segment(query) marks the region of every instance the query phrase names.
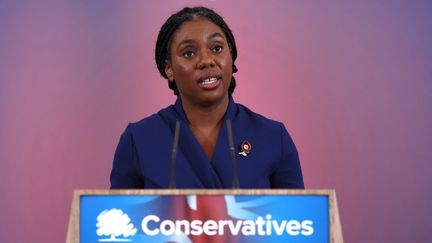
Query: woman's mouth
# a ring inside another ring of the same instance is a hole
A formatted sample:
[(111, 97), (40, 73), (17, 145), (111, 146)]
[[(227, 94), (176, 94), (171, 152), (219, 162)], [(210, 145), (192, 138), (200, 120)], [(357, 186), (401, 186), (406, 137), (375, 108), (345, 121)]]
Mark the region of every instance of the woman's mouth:
[(216, 88), (220, 85), (221, 81), (221, 77), (219, 76), (212, 76), (212, 77), (201, 79), (200, 79), (198, 83), (200, 87), (206, 90), (210, 90)]

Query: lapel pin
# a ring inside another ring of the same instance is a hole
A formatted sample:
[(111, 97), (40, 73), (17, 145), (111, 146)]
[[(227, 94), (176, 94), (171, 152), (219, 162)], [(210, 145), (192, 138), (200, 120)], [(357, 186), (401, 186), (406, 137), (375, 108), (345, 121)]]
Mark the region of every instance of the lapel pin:
[(244, 140), (241, 145), (241, 151), (237, 154), (243, 155), (245, 158), (250, 153), (251, 149), (251, 145), (249, 141), (245, 140)]

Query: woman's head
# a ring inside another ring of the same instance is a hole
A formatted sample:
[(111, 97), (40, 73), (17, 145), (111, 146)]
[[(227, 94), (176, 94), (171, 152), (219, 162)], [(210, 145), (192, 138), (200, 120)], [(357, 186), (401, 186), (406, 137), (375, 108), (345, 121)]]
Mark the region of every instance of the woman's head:
[(170, 80), (167, 74), (167, 65), (171, 65), (172, 54), (173, 50), (172, 44), (177, 31), (187, 22), (199, 20), (206, 20), (217, 26), (223, 33), (225, 39), (228, 46), (231, 59), (232, 59), (231, 76), (231, 80), (229, 80), (229, 86), (228, 90), (229, 94), (232, 94), (236, 85), (235, 79), (232, 74), (238, 71), (234, 63), (237, 57), (237, 51), (234, 37), (230, 29), (221, 16), (216, 13), (212, 10), (204, 7), (199, 7), (189, 8), (187, 7), (169, 17), (162, 27), (159, 33), (156, 45), (155, 56), (157, 66), (160, 73), (164, 78), (168, 79), (169, 88), (173, 90), (176, 95), (179, 95), (178, 85), (175, 82), (175, 80)]

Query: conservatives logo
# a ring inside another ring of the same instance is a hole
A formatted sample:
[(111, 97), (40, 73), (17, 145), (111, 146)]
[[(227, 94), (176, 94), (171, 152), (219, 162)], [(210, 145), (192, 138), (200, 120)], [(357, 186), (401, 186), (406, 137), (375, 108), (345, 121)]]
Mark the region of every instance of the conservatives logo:
[[(251, 220), (217, 220), (219, 221), (211, 220), (202, 221), (200, 220), (194, 220), (190, 221), (186, 220), (178, 220), (174, 221), (170, 220), (165, 220), (161, 221), (159, 217), (155, 215), (149, 215), (144, 218), (141, 225), (143, 231), (146, 235), (153, 236), (160, 234), (167, 236), (176, 234), (195, 235), (201, 235), (203, 234), (211, 236), (218, 235), (225, 235), (227, 230), (233, 236), (239, 235), (252, 236), (259, 235), (261, 236), (274, 234), (279, 235), (287, 234), (293, 236), (303, 235), (304, 236), (309, 236), (313, 234), (314, 230), (313, 225), (313, 221), (309, 220), (297, 221), (299, 220), (280, 220), (282, 221), (272, 220), (272, 217), (269, 213), (264, 219), (260, 215), (255, 221)], [(159, 224), (159, 227), (154, 227), (155, 224)], [(149, 227), (149, 225), (153, 225), (153, 227)]]
[[(295, 219), (285, 220), (277, 220), (273, 219), (272, 215), (268, 214), (265, 217), (259, 216), (254, 220), (247, 219), (245, 220), (185, 220), (173, 220), (167, 219), (163, 220), (157, 215), (151, 214), (144, 217), (141, 222), (141, 229), (144, 234), (151, 237), (156, 236), (173, 236), (177, 235), (192, 236), (206, 235), (210, 236), (221, 235), (231, 235), (236, 236), (240, 235), (249, 236), (268, 236), (275, 235), (280, 236), (284, 235), (295, 236), (311, 236), (314, 232), (313, 221), (308, 219), (300, 221)], [(103, 210), (97, 218), (97, 227), (96, 234), (100, 237), (98, 241), (103, 242), (108, 242), (131, 241), (133, 236), (137, 233), (137, 230), (131, 222), (129, 216), (119, 209)]]
[(131, 222), (130, 217), (121, 210), (115, 208), (110, 210), (105, 210), (98, 215), (97, 219), (97, 223), (96, 225), (98, 228), (96, 232), (99, 237), (104, 236), (110, 238), (102, 238), (98, 241), (106, 242), (110, 242), (131, 241), (131, 239), (126, 237), (131, 237), (136, 234), (137, 230)]

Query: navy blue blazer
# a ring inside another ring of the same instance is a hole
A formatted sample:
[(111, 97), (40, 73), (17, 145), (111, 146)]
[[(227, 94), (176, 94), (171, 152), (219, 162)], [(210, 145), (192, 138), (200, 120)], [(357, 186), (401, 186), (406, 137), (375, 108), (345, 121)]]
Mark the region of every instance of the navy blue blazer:
[[(181, 122), (177, 156), (175, 164), (175, 176), (177, 188), (231, 188), (233, 175), (229, 147), (226, 122), (222, 123), (220, 133), (210, 162), (188, 125), (182, 106), (180, 97), (176, 103), (138, 122), (129, 124), (121, 137), (115, 153), (112, 171), (110, 178), (112, 189), (126, 188), (169, 188), (171, 156), (176, 120)], [(253, 112), (244, 106), (235, 103), (231, 96), (224, 120), (231, 119), (233, 139), (236, 149), (236, 156), (240, 188), (304, 188), (302, 174), (297, 150), (293, 142), (283, 124), (266, 118)], [(246, 156), (239, 154), (241, 144), (247, 140), (251, 145), (251, 149)]]

